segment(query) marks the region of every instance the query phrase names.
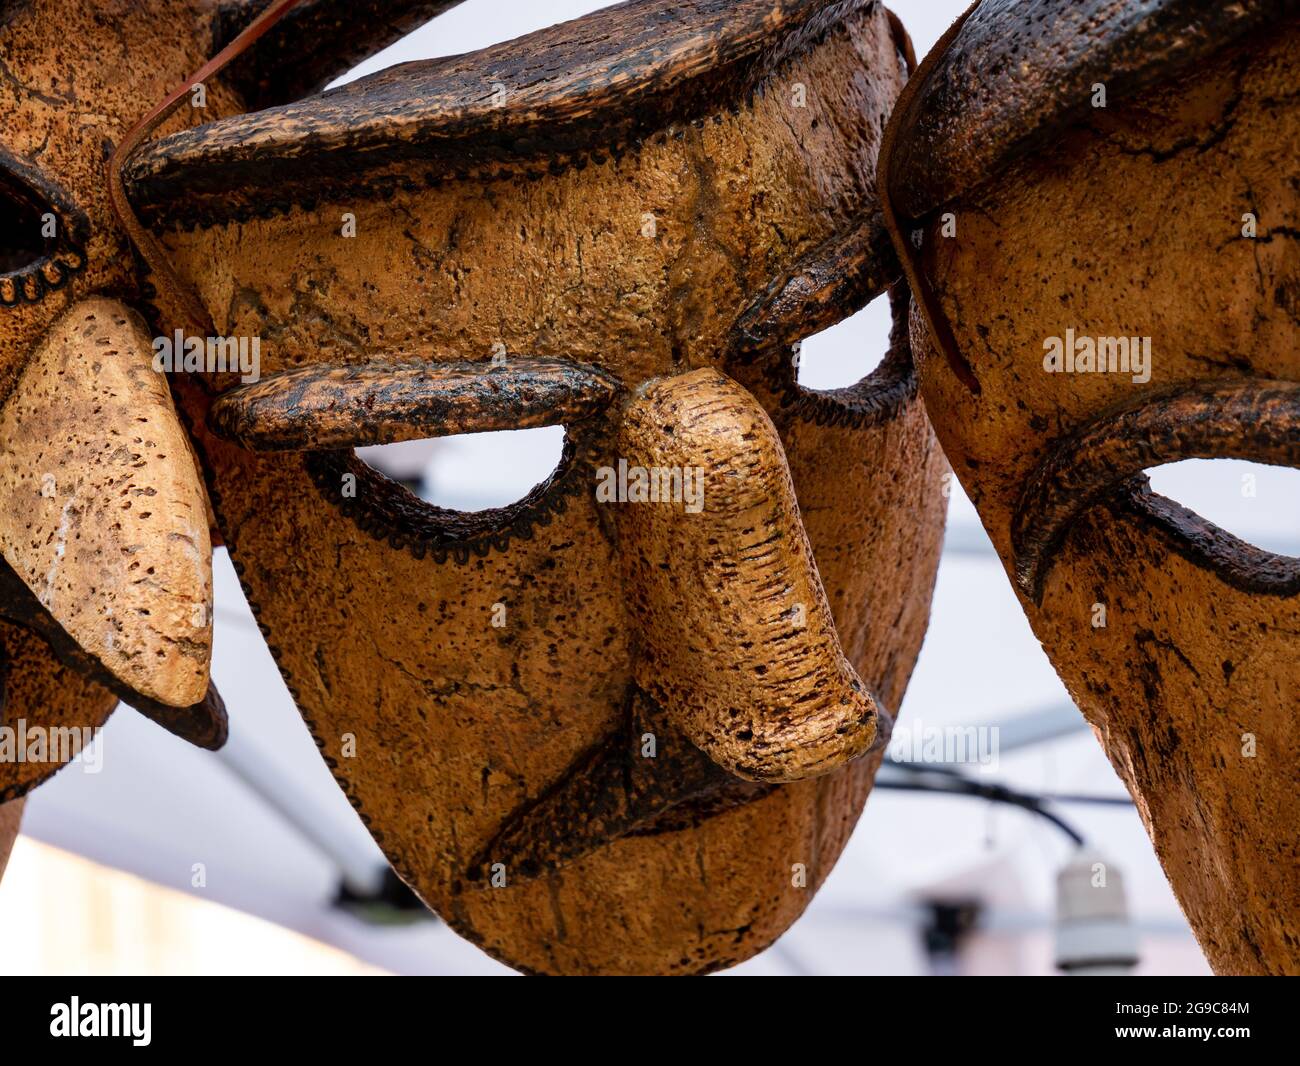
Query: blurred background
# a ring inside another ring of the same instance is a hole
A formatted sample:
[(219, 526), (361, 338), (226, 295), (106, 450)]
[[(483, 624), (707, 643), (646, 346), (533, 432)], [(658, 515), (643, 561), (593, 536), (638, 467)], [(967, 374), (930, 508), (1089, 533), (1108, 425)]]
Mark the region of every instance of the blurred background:
[[(231, 743), (217, 757), (194, 750), (132, 712), (115, 714), (103, 732), (101, 771), (73, 764), (32, 796), (0, 897), (0, 974), (482, 974), (507, 972), (396, 891), (380, 853), (331, 779), (293, 706), (244, 601), (223, 548), (216, 557), (216, 631), (213, 676), (233, 714)], [(959, 768), (982, 785), (1000, 785), (1033, 796), (1082, 794), (1110, 802), (1053, 801), (1046, 806), (1104, 860), (1127, 905), (1118, 935), (1132, 939), (1138, 974), (1209, 974), (1127, 795), (1033, 636), (970, 503), (955, 484), (930, 627), (880, 784), (914, 785), (917, 778), (892, 763), (910, 736), (938, 736), (971, 726), (993, 758)], [(1059, 872), (1078, 854), (1069, 834), (1037, 813), (984, 799), (878, 786), (840, 862), (801, 920), (773, 948), (730, 974), (1053, 974)], [(471, 510), (509, 503), (546, 477), (560, 459), (559, 428), (462, 437), (366, 449), (367, 461), (442, 506)], [(1153, 486), (1242, 538), (1272, 550), (1300, 556), (1300, 472), (1233, 461), (1189, 461), (1152, 471)], [(469, 51), (607, 6), (587, 0), (469, 0), (353, 71), (343, 82), (399, 62)], [(889, 335), (886, 301), (805, 342), (800, 379), (814, 389), (850, 385), (879, 363)], [(966, 6), (964, 0), (894, 0), (921, 56)]]

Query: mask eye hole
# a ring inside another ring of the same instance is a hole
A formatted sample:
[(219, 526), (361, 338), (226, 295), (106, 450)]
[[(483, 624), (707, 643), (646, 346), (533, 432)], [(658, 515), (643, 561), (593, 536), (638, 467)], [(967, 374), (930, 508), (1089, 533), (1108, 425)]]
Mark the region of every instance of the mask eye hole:
[(888, 294), (882, 293), (856, 313), (828, 328), (803, 340), (800, 345), (796, 370), (796, 382), (806, 390), (822, 392), (853, 388), (878, 368), (890, 350), (893, 322)]
[(50, 198), (62, 203), (62, 198), (51, 192), (51, 196), (43, 195), (44, 182), (26, 176), (26, 169), (13, 165), (0, 149), (0, 216), (5, 220), (0, 235), (0, 305), (12, 306), (21, 302), (35, 303), (48, 292), (59, 288), (85, 264), (80, 243), (68, 230), (76, 213), (55, 207)]
[(1242, 460), (1224, 459), (1184, 459), (1146, 470), (1152, 490), (1248, 545), (1282, 556), (1300, 557), (1300, 470)]
[(565, 431), (561, 425), (536, 428), (454, 435), (439, 438), (357, 448), (356, 456), (369, 467), (402, 485), (425, 502), (437, 508), (469, 514), (512, 506), (553, 475), (564, 458)]
[[(570, 499), (592, 490), (591, 448), (571, 429), (552, 427), (476, 434), (471, 436), (505, 438), (512, 447), (498, 445), (489, 466), (464, 445), (468, 435), (439, 438), (437, 444), (453, 441), (453, 447), (436, 461), (431, 454), (421, 462), (386, 445), (346, 451), (307, 452), (304, 456), (306, 468), (324, 498), (367, 533), (419, 558), (465, 563), (472, 558), (508, 550), (515, 537), (529, 540), (570, 505)], [(537, 470), (542, 470), (543, 480), (534, 483)], [(440, 469), (445, 480), (435, 488)], [(558, 458), (551, 453), (558, 444)]]
[(12, 274), (26, 270), (36, 265), (52, 251), (58, 222), (44, 205), (37, 203), (29, 192), (0, 174), (0, 211), (6, 218), (6, 225), (0, 240), (0, 274)]

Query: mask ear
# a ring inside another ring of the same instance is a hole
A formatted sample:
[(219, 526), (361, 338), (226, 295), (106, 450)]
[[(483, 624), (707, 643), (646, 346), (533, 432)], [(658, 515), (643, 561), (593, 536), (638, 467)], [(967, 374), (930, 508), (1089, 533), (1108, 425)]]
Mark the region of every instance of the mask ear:
[(207, 693), (211, 643), (212, 575), (206, 495), (163, 374), (154, 370), (152, 345), (141, 318), (116, 301), (94, 297), (78, 304), (51, 329), (0, 411), (0, 551), (15, 573), (68, 636), (124, 686), (153, 702), (180, 709), (200, 703)]

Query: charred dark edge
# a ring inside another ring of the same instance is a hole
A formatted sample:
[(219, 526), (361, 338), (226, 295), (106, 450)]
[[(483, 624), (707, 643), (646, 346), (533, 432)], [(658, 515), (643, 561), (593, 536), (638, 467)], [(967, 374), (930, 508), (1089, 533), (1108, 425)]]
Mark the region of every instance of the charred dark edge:
[[(1085, 117), (1090, 110), (1091, 84), (1103, 82), (1111, 105), (1177, 75), (1245, 35), (1300, 12), (1300, 0), (1247, 0), (1234, 4), (1184, 0), (1026, 0), (1014, 4), (984, 0), (964, 16), (964, 23), (932, 67), (927, 61), (924, 84), (897, 117), (904, 134), (889, 188), (904, 228), (912, 228), (955, 199), (990, 180)], [(988, 71), (1008, 70), (1023, 61), (1014, 48), (1025, 41), (1016, 31), (1031, 24), (1049, 27), (1033, 41), (1035, 55), (1052, 61), (1051, 91), (1027, 100), (1008, 79), (989, 76)], [(976, 141), (976, 150), (967, 157), (950, 152), (953, 129)], [(1092, 32), (1065, 37), (1066, 10), (1071, 9)]]
[[(705, 798), (735, 780), (669, 724), (662, 711), (642, 692), (632, 685), (624, 705), (624, 720), (605, 738), (575, 760), (567, 771), (537, 798), (527, 801), (508, 817), (490, 841), (477, 853), (464, 874), (470, 888), (482, 887), (495, 863), (505, 864), (508, 882), (531, 880), (565, 866), (652, 822), (656, 817), (689, 800)], [(655, 759), (639, 756), (642, 734), (654, 733), (657, 744)]]
[[(224, 75), (252, 111), (283, 104), (320, 91), (333, 79), (458, 4), (462, 0), (314, 0), (292, 11), (277, 27), (275, 32), (262, 40)], [(228, 45), (247, 27), (262, 5), (252, 0), (228, 0), (216, 11), (214, 53)]]
[[(365, 533), (397, 550), (407, 550), (416, 560), (428, 557), (441, 566), (449, 560), (463, 566), (475, 558), (484, 558), (493, 550), (505, 552), (513, 539), (531, 540), (536, 529), (546, 527), (568, 507), (569, 499), (594, 482), (590, 462), (578, 458), (579, 449), (570, 432), (566, 434), (563, 455), (554, 473), (520, 500), (506, 507), (470, 513), (439, 508), (420, 499), (407, 489), (369, 467), (351, 451), (314, 452), (303, 455), (303, 466), (324, 499)], [(355, 476), (356, 497), (342, 496), (343, 475)]]
[(1300, 594), (1300, 559), (1271, 552), (1239, 539), (1186, 507), (1151, 490), (1146, 476), (1139, 476), (1124, 484), (1105, 504), (1114, 515), (1129, 519), (1157, 533), (1168, 548), (1198, 567), (1211, 571), (1226, 584), (1242, 592), (1286, 598)]
[(864, 307), (899, 277), (901, 271), (882, 215), (875, 212), (847, 233), (833, 236), (797, 262), (792, 269), (774, 281), (741, 313), (732, 329), (728, 347), (733, 351), (741, 352), (791, 344), (830, 327)]
[(481, 362), (450, 362), (322, 364), (285, 371), (221, 394), (210, 411), (209, 424), (215, 433), (254, 451), (318, 451), (454, 434), (566, 424), (584, 420), (607, 408), (620, 390), (616, 379), (598, 369), (567, 360), (512, 357), (504, 366)]
[(882, 701), (871, 692), (871, 697), (875, 706), (876, 734), (872, 744), (858, 759), (865, 758), (885, 750), (891, 740), (896, 722), (896, 715), (887, 709)]
[(825, 427), (866, 429), (892, 421), (918, 394), (918, 380), (913, 359), (908, 326), (910, 294), (905, 281), (900, 279), (890, 289), (892, 323), (889, 352), (877, 368), (853, 386), (832, 390), (813, 390), (798, 384), (791, 350), (787, 348), (752, 350), (733, 358), (733, 366), (757, 367), (763, 382), (782, 412), (795, 419)]
[[(186, 130), (141, 147), (123, 173), (129, 196), (141, 218), (153, 226), (189, 231), (286, 215), (296, 209), (315, 210), (319, 204), (363, 199), (387, 201), (395, 196), (454, 183), (517, 180), (535, 181), (592, 166), (616, 165), (651, 144), (684, 139), (687, 128), (721, 123), (725, 114), (737, 115), (763, 97), (784, 63), (823, 43), (851, 15), (872, 13), (880, 0), (797, 0), (806, 7), (823, 6), (786, 29), (786, 36), (753, 55), (746, 53), (710, 68), (690, 83), (690, 91), (663, 91), (648, 100), (630, 102), (583, 121), (545, 122), (545, 115), (520, 130), (496, 121), (431, 128), (425, 139), (349, 152), (323, 151), (287, 157), (305, 172), (298, 177), (280, 175), (274, 186), (253, 197), (240, 197), (240, 189), (256, 189), (267, 173), (277, 173), (275, 158), (265, 151), (221, 169), (206, 165), (204, 175), (180, 161), (179, 152), (200, 136)], [(374, 173), (400, 164), (403, 173)], [(200, 177), (211, 189), (195, 185)]]
[[(87, 262), (85, 251), (90, 229), (88, 216), (76, 207), (71, 198), (40, 172), (0, 145), (0, 190), (26, 202), (39, 212), (49, 211), (55, 215), (58, 232), (42, 256), (19, 270), (0, 275), (0, 307), (13, 307), (23, 303), (37, 303), (50, 293), (59, 290), (76, 274), (84, 270)], [(45, 275), (45, 269), (52, 264), (59, 266), (62, 276), (53, 282)]]
[(785, 786), (784, 784), (755, 782), (730, 777), (715, 788), (671, 806), (645, 823), (628, 830), (624, 835), (629, 838), (656, 837), (672, 833), (695, 830), (711, 819), (763, 798)]
[[(1010, 521), (1015, 581), (1021, 592), (1036, 605), (1041, 603), (1044, 581), (1071, 527), (1088, 508), (1103, 501), (1147, 468), (1187, 458), (1234, 457), (1283, 465), (1300, 463), (1300, 383), (1254, 381), (1191, 386), (1102, 415), (1079, 430), (1055, 442), (1027, 481)], [(1211, 546), (1197, 527), (1180, 525), (1177, 512), (1153, 505), (1144, 509), (1167, 533), (1192, 535), (1188, 558), (1205, 564), (1231, 583), (1263, 563), (1266, 572), (1254, 578), (1263, 586), (1285, 584), (1283, 557), (1252, 548), (1250, 552), (1236, 552), (1237, 538), (1218, 540)]]
[[(84, 270), (86, 265), (86, 256), (83, 248), (65, 241), (59, 251), (42, 257), (20, 271), (0, 276), (0, 307), (11, 308), (23, 303), (35, 304), (43, 300), (46, 296), (63, 288), (74, 275)], [(46, 274), (46, 267), (52, 264), (58, 266), (62, 276), (52, 281)]]
[(6, 560), (0, 557), (0, 618), (27, 629), (44, 640), (61, 663), (93, 681), (171, 733), (196, 746), (208, 750), (219, 750), (228, 737), (228, 721), (223, 702), (211, 683), (203, 700), (187, 708), (173, 707), (140, 694), (119, 679), (73, 638), (39, 601)]
[(20, 12), (30, 7), (32, 0), (0, 0), (0, 29), (7, 27)]

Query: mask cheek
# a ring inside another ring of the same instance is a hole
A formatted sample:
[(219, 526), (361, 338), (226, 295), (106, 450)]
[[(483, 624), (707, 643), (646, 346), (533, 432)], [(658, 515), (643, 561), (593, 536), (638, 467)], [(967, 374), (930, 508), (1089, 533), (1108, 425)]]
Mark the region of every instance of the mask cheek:
[(1218, 967), (1255, 973), (1267, 959), (1289, 958), (1287, 915), (1296, 896), (1292, 834), (1279, 830), (1300, 820), (1294, 768), (1300, 764), (1300, 733), (1294, 723), (1300, 687), (1300, 597), (1240, 588), (1199, 558), (1195, 546), (1151, 520), (1131, 498), (1120, 498), (1091, 508), (1070, 531), (1058, 554), (1041, 606), (1028, 609), (1036, 633), (1130, 791), (1183, 906)]

